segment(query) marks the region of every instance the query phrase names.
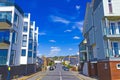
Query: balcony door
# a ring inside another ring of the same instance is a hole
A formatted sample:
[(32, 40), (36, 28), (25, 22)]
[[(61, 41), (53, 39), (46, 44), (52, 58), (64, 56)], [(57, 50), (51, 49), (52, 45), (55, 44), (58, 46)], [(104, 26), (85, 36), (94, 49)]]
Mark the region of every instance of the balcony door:
[(119, 35), (120, 33), (120, 22), (118, 22), (118, 23)]
[(116, 33), (116, 28), (115, 23), (110, 23), (110, 33), (111, 35), (115, 35)]
[(113, 52), (115, 56), (118, 56), (119, 55), (119, 51), (118, 44), (117, 42), (113, 42)]

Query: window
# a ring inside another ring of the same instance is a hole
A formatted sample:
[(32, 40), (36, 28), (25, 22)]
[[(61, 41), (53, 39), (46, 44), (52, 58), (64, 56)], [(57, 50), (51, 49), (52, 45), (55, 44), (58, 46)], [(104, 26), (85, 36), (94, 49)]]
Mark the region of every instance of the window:
[(23, 40), (27, 40), (27, 35), (23, 35)]
[(117, 64), (116, 65), (117, 69), (120, 69), (120, 63), (119, 63)]
[(10, 61), (10, 65), (13, 65), (15, 62), (16, 51), (15, 50), (11, 50)]
[(12, 37), (12, 43), (16, 43), (17, 41), (17, 32), (14, 31)]
[(23, 39), (22, 43), (22, 47), (26, 47), (27, 41), (24, 41)]
[(32, 51), (28, 51), (28, 57), (32, 57)]
[(119, 35), (120, 33), (120, 22), (118, 22), (118, 23)]
[(33, 50), (32, 49), (33, 40), (29, 40), (29, 50)]
[(111, 35), (117, 34), (116, 33), (116, 28), (115, 23), (111, 23), (110, 27), (110, 31)]
[(23, 26), (23, 32), (27, 32), (28, 31), (28, 27), (27, 26)]
[(117, 42), (113, 42), (113, 50), (115, 57), (118, 57), (119, 55), (118, 43)]
[(22, 49), (22, 53), (21, 56), (26, 56), (26, 50), (24, 49)]
[(112, 5), (111, 0), (108, 0), (108, 1), (109, 13), (112, 13), (113, 12), (112, 7)]
[(30, 29), (30, 33), (29, 34), (30, 38), (33, 38), (33, 29)]
[(27, 46), (27, 35), (23, 35), (22, 46), (25, 47)]
[(0, 65), (6, 65), (7, 60), (8, 50), (6, 49), (0, 49)]
[(28, 22), (24, 22), (24, 26), (28, 26)]
[(36, 58), (36, 53), (34, 53), (33, 56), (33, 58)]
[(14, 24), (17, 28), (18, 27), (19, 21), (18, 16), (15, 12), (14, 19)]

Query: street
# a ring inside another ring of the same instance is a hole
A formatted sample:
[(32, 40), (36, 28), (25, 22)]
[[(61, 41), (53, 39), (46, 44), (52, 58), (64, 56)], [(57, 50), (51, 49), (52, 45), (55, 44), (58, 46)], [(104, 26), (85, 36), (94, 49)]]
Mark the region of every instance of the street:
[(79, 79), (75, 76), (69, 71), (65, 71), (62, 69), (62, 65), (61, 64), (57, 64), (56, 67), (56, 69), (52, 71), (49, 71), (47, 75), (40, 80), (81, 80)]

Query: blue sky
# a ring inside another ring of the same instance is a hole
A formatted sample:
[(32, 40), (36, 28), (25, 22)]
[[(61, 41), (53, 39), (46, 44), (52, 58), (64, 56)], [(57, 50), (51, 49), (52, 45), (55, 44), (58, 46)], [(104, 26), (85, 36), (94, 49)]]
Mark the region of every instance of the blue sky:
[(24, 12), (29, 13), (31, 13), (31, 19), (32, 21), (36, 21), (36, 26), (40, 27), (39, 28), (39, 48), (38, 46), (39, 51), (39, 55), (52, 56), (59, 56), (70, 55), (77, 54), (78, 50), (79, 51), (78, 47), (79, 43), (83, 40), (82, 33), (82, 28), (84, 20), (86, 5), (87, 2), (90, 2), (90, 0), (16, 0), (16, 3), (22, 8)]

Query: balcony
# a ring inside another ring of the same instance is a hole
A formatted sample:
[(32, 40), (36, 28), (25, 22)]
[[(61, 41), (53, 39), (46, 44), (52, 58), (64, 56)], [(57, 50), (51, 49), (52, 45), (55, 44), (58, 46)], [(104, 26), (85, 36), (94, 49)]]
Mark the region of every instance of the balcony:
[(86, 47), (85, 45), (81, 45), (80, 48), (80, 52), (84, 53), (87, 52)]
[(7, 31), (3, 32), (0, 32), (0, 47), (7, 46), (9, 46), (10, 43), (9, 38), (9, 32)]
[(12, 24), (11, 21), (11, 16), (9, 14), (5, 13), (0, 13), (0, 29), (10, 29)]
[(110, 49), (105, 49), (106, 55), (106, 57), (111, 59), (115, 59), (119, 58), (120, 60), (120, 48), (112, 48)]
[(0, 56), (0, 65), (6, 65), (7, 59), (7, 57), (5, 56)]
[(104, 35), (104, 38), (107, 39), (116, 40), (120, 40), (120, 29), (115, 27), (116, 28), (105, 27), (103, 31)]

